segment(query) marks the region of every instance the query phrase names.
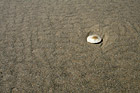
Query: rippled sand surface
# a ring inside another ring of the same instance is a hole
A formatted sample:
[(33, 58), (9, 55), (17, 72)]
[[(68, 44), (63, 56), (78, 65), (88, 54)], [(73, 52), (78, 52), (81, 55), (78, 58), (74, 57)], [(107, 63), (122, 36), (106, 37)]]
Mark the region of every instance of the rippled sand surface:
[[(0, 93), (139, 93), (140, 91), (140, 0), (0, 0)], [(103, 42), (99, 44), (91, 44), (86, 42), (86, 39), (89, 34), (98, 34), (103, 38)]]

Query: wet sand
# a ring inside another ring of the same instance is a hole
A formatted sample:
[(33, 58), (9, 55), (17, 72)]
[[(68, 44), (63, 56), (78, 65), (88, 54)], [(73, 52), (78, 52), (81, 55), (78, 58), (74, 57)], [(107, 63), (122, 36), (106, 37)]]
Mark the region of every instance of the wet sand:
[[(140, 0), (71, 0), (0, 0), (0, 93), (139, 93), (140, 91)], [(103, 42), (99, 44), (91, 44), (86, 42), (86, 37), (90, 34), (98, 34), (103, 38)]]

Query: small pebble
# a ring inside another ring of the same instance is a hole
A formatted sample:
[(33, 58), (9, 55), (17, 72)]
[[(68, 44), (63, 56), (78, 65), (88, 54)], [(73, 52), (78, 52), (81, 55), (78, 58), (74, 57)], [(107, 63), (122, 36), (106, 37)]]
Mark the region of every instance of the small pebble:
[(102, 40), (100, 36), (98, 35), (89, 35), (87, 38), (87, 42), (95, 44), (101, 43)]

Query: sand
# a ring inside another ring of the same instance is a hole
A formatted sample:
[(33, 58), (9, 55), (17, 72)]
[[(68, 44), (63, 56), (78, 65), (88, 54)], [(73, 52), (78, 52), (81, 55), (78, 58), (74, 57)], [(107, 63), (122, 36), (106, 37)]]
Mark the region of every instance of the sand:
[[(0, 0), (0, 93), (140, 93), (140, 0)], [(93, 44), (87, 43), (86, 39), (89, 34), (98, 34), (103, 38), (103, 42), (99, 44)]]

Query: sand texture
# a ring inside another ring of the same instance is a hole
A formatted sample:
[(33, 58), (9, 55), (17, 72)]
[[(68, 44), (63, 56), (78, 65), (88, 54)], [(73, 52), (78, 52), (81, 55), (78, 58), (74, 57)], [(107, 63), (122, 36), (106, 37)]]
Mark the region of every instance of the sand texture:
[[(140, 93), (140, 0), (0, 0), (0, 93)], [(103, 42), (99, 44), (93, 44), (87, 43), (86, 39), (89, 34), (98, 34), (103, 38)]]

